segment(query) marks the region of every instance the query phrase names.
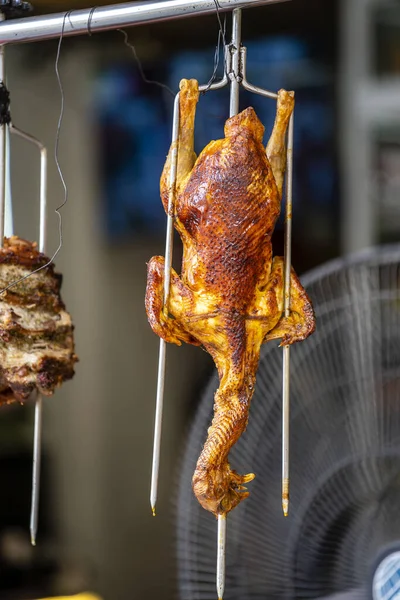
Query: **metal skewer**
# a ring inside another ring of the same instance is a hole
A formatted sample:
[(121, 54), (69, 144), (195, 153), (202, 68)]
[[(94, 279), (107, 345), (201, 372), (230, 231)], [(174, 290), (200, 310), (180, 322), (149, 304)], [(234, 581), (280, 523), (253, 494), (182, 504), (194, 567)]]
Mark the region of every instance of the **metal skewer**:
[[(292, 223), (292, 191), (293, 169), (293, 141), (294, 117), (292, 112), (289, 123), (287, 147), (286, 186), (286, 204), (285, 227), (284, 273), (284, 313), (287, 319), (290, 314), (290, 286), (291, 264), (291, 245)], [(286, 345), (283, 349), (283, 387), (282, 410), (282, 505), (284, 516), (288, 516), (289, 504), (289, 441), (290, 407), (289, 399), (290, 387), (290, 347)]]
[(222, 600), (224, 592), (225, 584), (225, 573), (226, 551), (225, 547), (226, 543), (226, 514), (222, 514), (218, 516), (218, 533), (217, 556), (217, 562), (216, 583), (218, 598), (218, 600)]
[[(292, 113), (289, 123), (287, 141), (286, 191), (285, 218), (285, 238), (284, 261), (284, 313), (285, 317), (289, 317), (290, 311), (290, 287), (292, 220), (292, 192), (293, 170), (293, 129), (294, 117)], [(288, 516), (289, 504), (289, 439), (290, 405), (289, 401), (290, 393), (290, 347), (286, 345), (283, 349), (282, 414), (282, 507), (284, 516)], [(241, 64), (242, 84), (244, 88), (251, 92), (267, 97), (276, 99), (278, 95), (253, 85), (247, 81), (246, 72), (246, 47), (241, 47)]]
[[(32, 545), (36, 545), (36, 538), (38, 527), (41, 457), (43, 404), (42, 397), (39, 393), (36, 398), (35, 409), (34, 434), (33, 457), (32, 484), (31, 512), (30, 521), (30, 532)], [(46, 219), (47, 201), (47, 149), (39, 140), (10, 124), (9, 129), (10, 133), (15, 135), (36, 146), (40, 152), (40, 205), (39, 228), (39, 251), (45, 254), (47, 242), (47, 223)]]
[[(241, 9), (234, 9), (232, 15), (232, 39), (230, 47), (231, 60), (228, 76), (230, 80), (230, 118), (239, 113), (239, 89), (241, 81), (241, 56), (240, 52), (241, 42), (241, 21), (242, 13)], [(218, 521), (217, 563), (216, 574), (216, 584), (218, 600), (222, 600), (224, 595), (225, 583), (226, 547), (226, 531), (227, 523), (226, 514), (218, 514)]]
[[(2, 247), (4, 243), (5, 210), (6, 182), (6, 130), (7, 126), (5, 122), (0, 125), (0, 247)], [(4, 44), (0, 46), (0, 84), (5, 85), (5, 47)], [(0, 22), (4, 20), (5, 18), (4, 14), (0, 13)]]
[(6, 133), (7, 137), (6, 142), (6, 185), (5, 208), (5, 216), (4, 237), (11, 237), (14, 233), (14, 227), (13, 210), (12, 201), (11, 178), (10, 148), (10, 133), (8, 127), (8, 131), (6, 128)]
[[(167, 225), (165, 256), (164, 289), (164, 310), (167, 310), (169, 296), (173, 246), (173, 216), (174, 214), (178, 153), (179, 115), (179, 92), (175, 98), (173, 115), (172, 138), (172, 150), (170, 171)], [(165, 374), (166, 350), (166, 342), (160, 338), (158, 370), (156, 406), (153, 449), (150, 501), (153, 515), (155, 516), (156, 510), (161, 440), (163, 405)]]
[(241, 41), (241, 33), (242, 13), (241, 9), (235, 9), (232, 13), (232, 39), (230, 48), (231, 54), (231, 68), (228, 74), (230, 81), (230, 117), (237, 115), (239, 111), (239, 90), (242, 79), (241, 74), (241, 57), (240, 53)]

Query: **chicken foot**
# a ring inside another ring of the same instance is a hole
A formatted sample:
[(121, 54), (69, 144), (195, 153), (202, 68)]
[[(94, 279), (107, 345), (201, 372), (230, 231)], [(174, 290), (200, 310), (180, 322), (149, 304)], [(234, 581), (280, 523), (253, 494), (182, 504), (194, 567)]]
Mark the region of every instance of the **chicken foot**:
[(241, 475), (231, 469), (227, 459), (231, 449), (245, 430), (247, 425), (250, 404), (253, 393), (255, 382), (255, 376), (243, 377), (240, 385), (232, 386), (232, 379), (229, 373), (222, 378), (226, 383), (221, 383), (215, 395), (214, 402), (214, 415), (205, 444), (198, 460), (192, 481), (193, 491), (202, 507), (216, 515), (228, 513), (250, 494), (244, 485), (256, 476), (252, 473)]

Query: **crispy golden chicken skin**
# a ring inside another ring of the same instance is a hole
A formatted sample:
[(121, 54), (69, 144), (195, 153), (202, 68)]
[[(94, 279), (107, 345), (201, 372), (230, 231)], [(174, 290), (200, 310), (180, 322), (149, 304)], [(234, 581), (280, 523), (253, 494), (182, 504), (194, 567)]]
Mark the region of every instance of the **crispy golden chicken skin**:
[[(230, 468), (227, 455), (245, 429), (248, 421), (250, 403), (254, 390), (261, 344), (269, 340), (280, 338), (284, 346), (304, 339), (315, 330), (313, 306), (292, 269), (290, 317), (283, 317), (283, 258), (272, 258), (271, 236), (280, 212), (286, 155), (285, 136), (294, 101), (294, 93), (283, 90), (279, 91), (275, 124), (266, 150), (262, 144), (264, 128), (251, 107), (226, 121), (224, 139), (210, 142), (197, 159), (194, 150), (194, 120), (199, 95), (197, 80), (182, 80), (180, 86), (180, 124), (178, 144), (178, 160), (174, 222), (183, 244), (183, 257), (181, 277), (172, 269), (169, 302), (167, 307), (163, 307), (164, 257), (154, 257), (149, 261), (146, 297), (146, 310), (152, 330), (164, 340), (180, 345), (182, 341), (204, 347), (212, 356), (219, 373), (220, 385), (215, 395), (214, 416), (193, 477), (193, 490), (200, 504), (215, 515), (227, 513), (249, 494), (243, 485), (254, 478), (254, 474), (240, 475)], [(161, 198), (166, 212), (168, 206), (171, 147), (161, 178)]]

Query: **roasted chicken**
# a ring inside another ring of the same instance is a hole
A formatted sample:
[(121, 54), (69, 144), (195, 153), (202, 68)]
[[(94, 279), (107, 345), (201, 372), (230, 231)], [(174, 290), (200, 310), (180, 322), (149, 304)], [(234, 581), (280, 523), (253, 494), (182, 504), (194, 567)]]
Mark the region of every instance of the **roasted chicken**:
[[(74, 376), (74, 365), (77, 360), (74, 350), (73, 325), (60, 296), (62, 276), (55, 273), (53, 264), (35, 273), (33, 271), (49, 262), (49, 258), (37, 251), (36, 244), (14, 237), (4, 239), (3, 246), (0, 250), (0, 404), (25, 401), (34, 390), (46, 396), (51, 395), (62, 382)], [(21, 278), (25, 278), (5, 292), (1, 291)]]
[[(230, 468), (227, 455), (245, 429), (248, 421), (250, 403), (254, 390), (261, 344), (279, 337), (283, 346), (304, 339), (314, 331), (315, 319), (311, 302), (293, 270), (291, 276), (290, 317), (283, 316), (283, 258), (272, 258), (271, 236), (280, 212), (286, 158), (285, 139), (288, 123), (294, 104), (294, 93), (283, 90), (279, 91), (275, 124), (266, 150), (262, 143), (264, 128), (251, 107), (226, 121), (224, 139), (210, 142), (197, 158), (194, 152), (194, 130), (196, 106), (199, 96), (197, 80), (182, 80), (180, 87), (180, 119), (174, 224), (183, 242), (183, 257), (181, 277), (172, 269), (168, 306), (163, 306), (164, 258), (158, 255), (149, 261), (146, 297), (146, 308), (149, 322), (154, 332), (165, 340), (179, 345), (183, 342), (203, 346), (211, 355), (218, 370), (220, 385), (215, 395), (214, 416), (193, 477), (193, 490), (200, 504), (215, 515), (227, 513), (249, 494), (243, 484), (254, 479), (254, 474), (240, 475)], [(161, 178), (161, 198), (166, 212), (168, 207), (171, 148)]]

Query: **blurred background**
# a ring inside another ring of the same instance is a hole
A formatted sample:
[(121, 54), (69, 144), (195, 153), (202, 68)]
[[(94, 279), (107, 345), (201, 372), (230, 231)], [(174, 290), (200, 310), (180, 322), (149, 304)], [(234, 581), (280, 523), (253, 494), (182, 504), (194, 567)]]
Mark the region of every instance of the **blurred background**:
[[(30, 406), (3, 408), (0, 423), (0, 597), (5, 600), (31, 598), (58, 592), (70, 593), (90, 587), (106, 600), (174, 598), (174, 526), (171, 514), (178, 466), (189, 421), (213, 368), (212, 359), (195, 347), (168, 348), (167, 373), (159, 506), (156, 520), (150, 515), (149, 490), (158, 349), (158, 340), (147, 324), (143, 301), (146, 281), (146, 260), (164, 252), (165, 217), (159, 199), (158, 182), (169, 144), (173, 98), (166, 88), (145, 82), (121, 32), (116, 31), (62, 41), (59, 67), (65, 95), (65, 111), (60, 140), (60, 161), (68, 188), (68, 202), (63, 210), (64, 245), (56, 266), (64, 275), (63, 297), (76, 325), (76, 345), (80, 359), (74, 380), (45, 402), (43, 473), (38, 549), (31, 550), (28, 536), (33, 412)], [(296, 90), (293, 264), (299, 274), (336, 256), (376, 244), (400, 239), (400, 3), (396, 0), (294, 0), (285, 3), (243, 11), (243, 41), (248, 49), (248, 76), (251, 83), (274, 90), (284, 87)], [(155, 80), (176, 91), (181, 77), (194, 77), (206, 83), (212, 75), (218, 28), (216, 15), (127, 29), (147, 79)], [(7, 47), (7, 75), (13, 123), (42, 140), (53, 154), (61, 99), (55, 72), (57, 41)], [(37, 240), (39, 164), (35, 151), (13, 138), (11, 150), (15, 232), (22, 237)], [(221, 136), (228, 109), (227, 93), (217, 92), (200, 98), (196, 149)], [(252, 103), (269, 132), (273, 122), (274, 104), (242, 93), (242, 107)], [(87, 1), (35, 0), (36, 14), (87, 6)], [(51, 210), (60, 204), (64, 194), (54, 162), (50, 159), (49, 200)], [(49, 211), (50, 250), (54, 252), (58, 242), (57, 216)], [(275, 253), (282, 253), (283, 229), (280, 221), (274, 236)], [(179, 269), (179, 243), (174, 256)], [(227, 39), (231, 29), (227, 16)]]

